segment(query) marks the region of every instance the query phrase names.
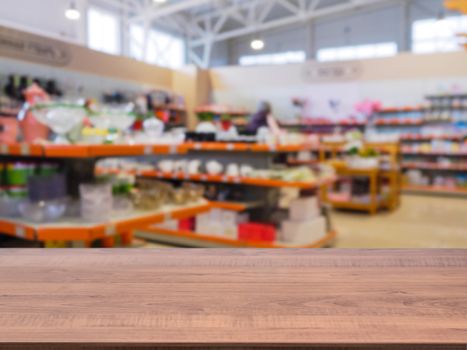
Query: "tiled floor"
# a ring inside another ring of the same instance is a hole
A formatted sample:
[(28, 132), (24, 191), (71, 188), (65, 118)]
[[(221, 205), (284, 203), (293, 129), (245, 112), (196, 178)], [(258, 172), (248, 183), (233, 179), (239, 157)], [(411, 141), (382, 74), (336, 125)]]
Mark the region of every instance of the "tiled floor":
[(334, 223), (339, 235), (334, 247), (339, 248), (467, 248), (467, 199), (403, 195), (401, 208), (392, 213), (382, 213), (372, 216), (350, 212), (334, 212), (333, 217)]

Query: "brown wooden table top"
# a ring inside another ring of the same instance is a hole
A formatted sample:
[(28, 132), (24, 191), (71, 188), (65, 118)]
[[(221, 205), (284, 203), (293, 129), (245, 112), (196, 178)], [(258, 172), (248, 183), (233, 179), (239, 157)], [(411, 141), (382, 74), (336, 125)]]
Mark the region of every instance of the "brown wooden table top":
[(157, 347), (195, 345), (201, 350), (209, 347), (290, 346), (323, 347), (354, 346), (375, 348), (416, 349), (467, 349), (467, 250), (312, 250), (171, 249), (155, 250), (123, 249), (95, 250), (41, 250), (2, 249), (0, 253), (0, 347), (19, 348), (63, 349), (65, 345), (87, 345), (93, 348), (118, 345), (133, 348), (137, 346)]

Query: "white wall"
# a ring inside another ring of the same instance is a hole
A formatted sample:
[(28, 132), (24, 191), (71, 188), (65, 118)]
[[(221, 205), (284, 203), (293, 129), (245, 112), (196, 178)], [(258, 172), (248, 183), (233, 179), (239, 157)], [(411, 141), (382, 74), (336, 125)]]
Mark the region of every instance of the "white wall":
[[(340, 115), (334, 117), (346, 117), (352, 113), (355, 104), (365, 99), (378, 100), (386, 107), (401, 106), (411, 106), (421, 104), (427, 94), (443, 93), (457, 91), (467, 92), (467, 53), (462, 52), (428, 55), (416, 55), (408, 53), (389, 58), (367, 60), (355, 62), (317, 63), (312, 61), (302, 64), (280, 65), (282, 66), (224, 67), (211, 70), (212, 99), (214, 103), (226, 104), (254, 109), (259, 100), (267, 100), (271, 102), (276, 116), (282, 119), (293, 118), (296, 113), (291, 102), (293, 97), (308, 99), (309, 105), (307, 113), (311, 117), (330, 116), (329, 100), (338, 100), (342, 106)], [(332, 79), (310, 78), (305, 72), (311, 68), (315, 70), (330, 66), (339, 68), (358, 67), (358, 73), (353, 76), (340, 77)]]
[[(76, 43), (85, 44), (85, 34), (83, 20), (77, 21), (71, 21), (65, 18), (64, 13), (69, 5), (69, 1), (65, 0), (0, 0), (0, 25), (26, 30), (33, 33), (57, 38)], [(86, 2), (78, 1), (76, 5), (81, 6)]]

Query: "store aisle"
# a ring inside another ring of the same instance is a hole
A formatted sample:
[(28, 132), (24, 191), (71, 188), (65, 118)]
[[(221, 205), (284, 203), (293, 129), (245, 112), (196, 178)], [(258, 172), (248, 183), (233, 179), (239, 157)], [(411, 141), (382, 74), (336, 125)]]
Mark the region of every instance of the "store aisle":
[(467, 248), (467, 206), (464, 199), (407, 195), (403, 195), (401, 208), (392, 213), (382, 213), (372, 216), (352, 212), (334, 211), (333, 216), (334, 223), (339, 235), (334, 247), (339, 248)]

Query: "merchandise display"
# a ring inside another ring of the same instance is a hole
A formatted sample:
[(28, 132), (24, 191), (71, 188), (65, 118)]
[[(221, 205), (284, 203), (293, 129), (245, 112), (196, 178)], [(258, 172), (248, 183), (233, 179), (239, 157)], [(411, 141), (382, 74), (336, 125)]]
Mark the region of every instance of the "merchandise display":
[[(110, 158), (99, 161), (96, 166), (98, 174), (132, 174), (141, 179), (155, 179), (168, 181), (175, 184), (182, 183), (182, 189), (187, 185), (187, 181), (204, 183), (206, 187), (206, 195), (214, 209), (209, 213), (198, 215), (194, 220), (194, 224), (181, 228), (181, 224), (170, 223), (137, 231), (137, 236), (145, 239), (194, 246), (249, 246), (253, 247), (280, 246), (312, 247), (325, 245), (335, 237), (327, 211), (321, 212), (321, 205), (317, 198), (322, 188), (335, 181), (335, 173), (332, 167), (323, 164), (315, 169), (302, 166), (289, 168), (279, 164), (272, 166), (268, 159), (272, 159), (277, 152), (297, 152), (297, 149), (282, 149), (261, 148), (254, 152), (250, 151), (261, 145), (241, 144), (233, 144), (229, 147), (222, 143), (218, 144), (212, 143), (197, 147), (192, 145), (186, 154), (165, 158), (159, 161)], [(295, 188), (308, 192), (298, 197), (306, 203), (311, 203), (306, 207), (313, 208), (316, 215), (301, 219), (296, 213), (297, 209), (290, 211), (291, 219), (307, 225), (321, 217), (327, 225), (315, 226), (307, 233), (303, 233), (303, 226), (296, 226), (296, 240), (292, 228), (288, 227), (284, 235), (281, 222), (275, 223), (269, 220), (270, 215), (284, 215), (278, 207), (277, 192), (284, 188)], [(262, 163), (267, 164), (269, 168), (257, 169), (257, 151), (261, 155)], [(302, 145), (302, 152), (309, 149), (309, 145)], [(230, 163), (231, 159), (243, 161), (238, 163)], [(244, 186), (250, 187), (248, 191), (243, 190)], [(325, 220), (322, 215), (327, 215)]]
[(451, 194), (456, 192), (460, 195), (465, 193), (467, 165), (466, 139), (467, 135), (467, 95), (460, 94), (427, 95), (428, 103), (423, 106), (399, 108), (386, 108), (377, 113), (374, 121), (378, 135), (395, 136), (401, 139), (402, 168), (404, 172), (404, 189), (409, 191), (433, 193), (434, 192)]

